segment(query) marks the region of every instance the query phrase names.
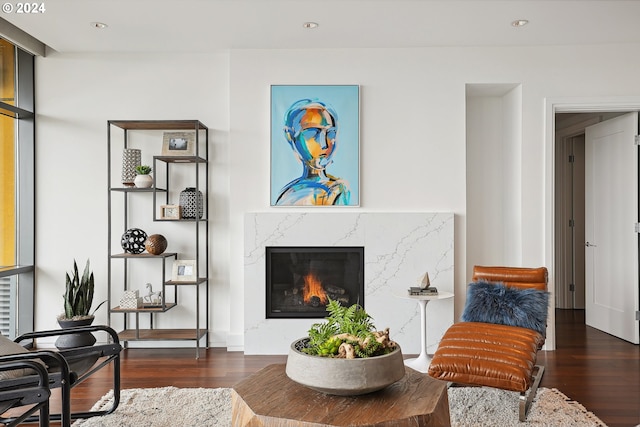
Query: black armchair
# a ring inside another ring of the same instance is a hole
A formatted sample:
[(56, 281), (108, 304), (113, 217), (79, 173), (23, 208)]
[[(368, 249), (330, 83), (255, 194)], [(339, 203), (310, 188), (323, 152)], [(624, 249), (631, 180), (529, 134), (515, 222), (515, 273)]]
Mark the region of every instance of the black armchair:
[[(15, 426), (23, 422), (39, 422), (41, 426), (47, 427), (50, 421), (59, 421), (62, 427), (69, 427), (72, 419), (85, 418), (103, 415), (113, 412), (118, 406), (120, 398), (120, 354), (122, 349), (116, 332), (108, 326), (97, 325), (47, 331), (33, 332), (21, 335), (12, 341), (0, 336), (0, 378), (0, 423), (10, 426)], [(71, 389), (91, 376), (91, 375), (109, 364), (113, 365), (113, 378), (114, 404), (109, 408), (101, 411), (71, 412)], [(29, 351), (18, 343), (39, 338), (81, 333), (107, 333), (108, 343), (55, 351), (47, 350)], [(51, 414), (49, 400), (53, 388), (61, 388), (61, 409), (59, 413)], [(34, 405), (25, 409), (29, 405)]]

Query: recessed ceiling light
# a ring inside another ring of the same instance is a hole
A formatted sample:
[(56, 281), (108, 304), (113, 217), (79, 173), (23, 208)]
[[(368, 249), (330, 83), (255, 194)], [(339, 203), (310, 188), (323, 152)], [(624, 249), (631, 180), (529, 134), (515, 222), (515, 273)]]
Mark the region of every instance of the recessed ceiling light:
[(308, 29), (313, 29), (318, 27), (319, 25), (318, 23), (314, 22), (306, 22), (304, 23), (303, 24), (303, 28)]
[(100, 22), (91, 22), (90, 24), (93, 28), (100, 29), (104, 29), (108, 27), (108, 25), (104, 23)]
[(528, 24), (529, 22), (528, 20), (524, 19), (518, 19), (513, 21), (512, 21), (511, 25), (514, 27), (522, 27)]

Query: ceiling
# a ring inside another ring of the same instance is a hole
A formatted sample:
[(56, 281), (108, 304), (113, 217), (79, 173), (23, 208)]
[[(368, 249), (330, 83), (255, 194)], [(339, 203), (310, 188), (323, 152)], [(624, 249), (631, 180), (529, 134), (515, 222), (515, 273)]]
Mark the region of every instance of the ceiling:
[[(404, 48), (435, 46), (497, 46), (564, 45), (613, 43), (640, 43), (640, 1), (636, 0), (463, 0), (48, 0), (40, 0), (39, 4), (44, 4), (45, 12), (36, 14), (2, 13), (2, 17), (58, 52), (211, 52), (223, 49), (336, 48)], [(528, 19), (530, 24), (516, 29), (510, 23), (517, 19)], [(320, 25), (314, 29), (303, 29), (303, 22), (315, 21)], [(103, 22), (109, 26), (104, 29), (93, 28), (91, 22)]]

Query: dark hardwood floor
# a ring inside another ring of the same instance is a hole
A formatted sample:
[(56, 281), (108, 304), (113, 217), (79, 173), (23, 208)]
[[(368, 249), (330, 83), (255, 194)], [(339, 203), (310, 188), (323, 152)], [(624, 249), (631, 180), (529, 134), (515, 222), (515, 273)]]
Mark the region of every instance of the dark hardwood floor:
[(640, 346), (622, 340), (585, 325), (584, 310), (556, 310), (556, 351), (540, 352), (538, 358), (539, 363), (545, 365), (545, 372), (540, 386), (557, 388), (569, 397), (579, 402), (605, 422), (609, 426), (635, 426), (640, 424)]
[[(618, 339), (584, 325), (584, 310), (557, 310), (556, 317), (557, 351), (539, 352), (539, 362), (547, 367), (540, 387), (556, 388), (594, 413), (610, 427), (640, 425), (640, 347)], [(222, 349), (213, 348), (202, 352), (199, 360), (194, 359), (194, 349), (126, 349), (123, 355), (121, 375), (123, 388), (176, 386), (181, 387), (230, 387), (247, 376), (272, 363), (285, 363), (287, 356), (246, 356), (240, 352), (228, 352)], [(87, 409), (111, 388), (110, 375), (106, 368), (72, 390), (74, 409)], [(58, 408), (57, 403), (52, 402), (52, 410)]]

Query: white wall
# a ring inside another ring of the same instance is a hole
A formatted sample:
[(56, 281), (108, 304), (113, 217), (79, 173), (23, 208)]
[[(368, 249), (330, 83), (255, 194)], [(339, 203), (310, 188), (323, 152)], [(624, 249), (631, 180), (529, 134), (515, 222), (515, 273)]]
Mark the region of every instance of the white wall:
[(467, 262), (466, 271), (467, 277), (471, 277), (474, 265), (522, 265), (522, 235), (521, 186), (522, 108), (521, 85), (505, 84), (481, 85), (467, 85), (466, 112), (466, 205), (467, 212), (466, 231), (467, 242), (484, 242), (488, 244), (467, 246)]
[(503, 102), (502, 97), (495, 96), (467, 97), (466, 172), (466, 193), (466, 237), (469, 242), (483, 241), (493, 243), (489, 245), (468, 245), (467, 250), (467, 265), (465, 271), (468, 278), (472, 273), (471, 260), (480, 265), (495, 265), (496, 261), (505, 259), (504, 230), (498, 235), (494, 234), (504, 222), (505, 206), (504, 208), (505, 158), (502, 135), (503, 123)]
[[(225, 303), (228, 293), (228, 139), (229, 124), (228, 93), (229, 58), (227, 53), (212, 55), (149, 55), (141, 54), (106, 55), (88, 54), (63, 55), (52, 52), (46, 57), (37, 59), (36, 68), (37, 120), (36, 129), (37, 151), (36, 157), (37, 173), (36, 191), (37, 215), (36, 262), (37, 268), (36, 329), (57, 328), (55, 316), (63, 311), (62, 296), (64, 289), (65, 272), (71, 270), (74, 258), (81, 266), (89, 257), (96, 279), (95, 305), (106, 298), (107, 247), (107, 119), (198, 119), (210, 128), (210, 203), (212, 299), (218, 302), (216, 309), (211, 311), (214, 328), (213, 341), (221, 345), (225, 344), (229, 321), (229, 304)], [(106, 323), (106, 310), (102, 307), (96, 314), (98, 322)], [(143, 151), (143, 161), (151, 162), (151, 154)], [(161, 146), (162, 134), (158, 135), (158, 154)], [(172, 243), (171, 235), (167, 234), (170, 247)]]
[[(545, 214), (551, 195), (545, 193), (545, 98), (554, 97), (640, 96), (638, 44), (618, 45), (511, 48), (479, 48), (263, 50), (235, 50), (226, 55), (55, 55), (37, 60), (38, 118), (38, 239), (38, 272), (37, 327), (52, 326), (59, 307), (50, 308), (48, 301), (59, 298), (62, 291), (64, 272), (75, 257), (93, 259), (97, 276), (106, 272), (106, 206), (104, 146), (107, 118), (198, 118), (213, 129), (214, 152), (212, 184), (214, 191), (212, 202), (219, 210), (213, 225), (213, 315), (214, 343), (240, 349), (243, 344), (243, 213), (273, 210), (269, 206), (269, 84), (360, 84), (361, 88), (361, 206), (358, 211), (447, 212), (455, 213), (456, 316), (463, 306), (467, 264), (476, 262), (466, 256), (489, 245), (504, 245), (503, 241), (466, 241), (465, 84), (504, 83), (521, 84), (521, 144), (513, 149), (520, 161), (513, 168), (520, 182), (512, 187), (520, 192), (507, 198), (520, 204), (520, 210), (502, 212), (508, 224), (522, 224), (518, 252), (523, 266), (540, 266), (549, 261)], [(493, 224), (486, 234), (502, 236), (501, 224)]]

